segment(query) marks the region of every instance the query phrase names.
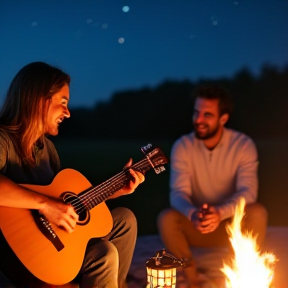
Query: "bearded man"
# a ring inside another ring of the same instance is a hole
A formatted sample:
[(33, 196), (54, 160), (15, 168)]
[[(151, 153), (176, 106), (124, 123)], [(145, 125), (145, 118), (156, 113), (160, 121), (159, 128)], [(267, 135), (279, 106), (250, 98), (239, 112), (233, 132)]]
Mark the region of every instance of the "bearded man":
[(267, 212), (264, 206), (256, 202), (258, 191), (258, 180), (257, 176), (258, 164), (257, 148), (251, 138), (244, 134), (234, 130), (224, 127), (231, 115), (233, 104), (230, 95), (227, 90), (217, 85), (206, 85), (196, 90), (193, 118), (194, 132), (180, 137), (174, 144), (171, 151), (170, 191), (170, 203), (171, 207), (161, 212), (158, 218), (157, 223), (160, 236), (167, 250), (177, 258), (184, 259), (186, 263), (184, 271), (190, 287), (199, 287), (199, 278), (190, 247), (199, 247), (226, 246), (231, 248), (225, 225), (230, 222), (234, 214), (236, 205), (242, 196), (245, 200), (245, 216), (243, 220), (243, 230), (252, 232), (257, 237), (257, 241), (260, 246), (265, 238), (267, 223)]

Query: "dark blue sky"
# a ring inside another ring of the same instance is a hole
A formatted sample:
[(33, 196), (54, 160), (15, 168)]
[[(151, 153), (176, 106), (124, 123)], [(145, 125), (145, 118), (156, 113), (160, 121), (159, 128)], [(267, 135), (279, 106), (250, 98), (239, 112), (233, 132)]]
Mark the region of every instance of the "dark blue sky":
[[(93, 105), (100, 100), (107, 100), (113, 92), (128, 89), (138, 89), (144, 86), (154, 87), (167, 79), (176, 80), (188, 79), (195, 81), (201, 78), (226, 76), (230, 77), (245, 66), (254, 73), (258, 73), (265, 62), (281, 68), (288, 64), (288, 0), (282, 0), (128, 0), (0, 0), (0, 100), (1, 102), (12, 79), (21, 67), (32, 61), (44, 61), (61, 68), (71, 75), (70, 107)], [(128, 12), (123, 11), (124, 6), (130, 7)]]

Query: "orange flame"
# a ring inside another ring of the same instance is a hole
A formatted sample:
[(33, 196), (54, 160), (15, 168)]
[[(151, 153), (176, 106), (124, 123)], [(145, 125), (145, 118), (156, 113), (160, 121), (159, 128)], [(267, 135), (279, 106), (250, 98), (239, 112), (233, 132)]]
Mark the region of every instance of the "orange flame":
[(242, 197), (236, 207), (235, 214), (232, 223), (226, 227), (228, 235), (234, 251), (234, 259), (231, 259), (231, 265), (224, 263), (224, 267), (220, 270), (226, 275), (226, 288), (269, 288), (272, 282), (274, 273), (274, 266), (276, 259), (274, 255), (266, 252), (262, 254), (256, 242), (257, 237), (253, 237), (250, 231), (244, 234), (241, 231), (241, 224), (244, 214), (245, 201)]

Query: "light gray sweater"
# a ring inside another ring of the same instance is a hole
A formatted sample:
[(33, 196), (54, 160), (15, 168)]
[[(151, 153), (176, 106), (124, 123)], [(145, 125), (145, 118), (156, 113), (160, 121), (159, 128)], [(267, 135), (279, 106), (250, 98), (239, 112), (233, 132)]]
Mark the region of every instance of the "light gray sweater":
[(214, 205), (219, 209), (222, 220), (233, 216), (237, 202), (240, 197), (244, 197), (247, 204), (255, 202), (257, 198), (258, 188), (258, 159), (256, 147), (251, 138), (244, 134), (224, 127), (224, 131), (221, 139), (217, 146), (212, 150), (207, 149), (202, 140), (197, 139), (193, 133), (188, 134), (181, 137), (174, 143), (171, 152), (170, 196), (170, 205), (191, 219), (192, 214), (196, 209), (204, 203)]

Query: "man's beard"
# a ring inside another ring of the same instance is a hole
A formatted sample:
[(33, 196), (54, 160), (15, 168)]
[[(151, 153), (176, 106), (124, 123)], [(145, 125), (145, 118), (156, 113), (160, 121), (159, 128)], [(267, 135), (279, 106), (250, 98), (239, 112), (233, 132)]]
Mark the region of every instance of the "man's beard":
[(217, 134), (218, 131), (220, 126), (219, 127), (219, 123), (212, 131), (209, 127), (206, 133), (204, 134), (198, 132), (197, 130), (197, 126), (202, 124), (194, 124), (195, 132), (196, 139), (197, 138), (202, 140), (206, 140), (209, 139), (213, 137)]

